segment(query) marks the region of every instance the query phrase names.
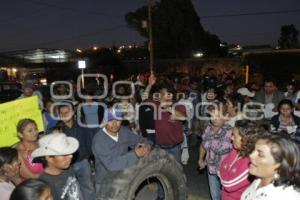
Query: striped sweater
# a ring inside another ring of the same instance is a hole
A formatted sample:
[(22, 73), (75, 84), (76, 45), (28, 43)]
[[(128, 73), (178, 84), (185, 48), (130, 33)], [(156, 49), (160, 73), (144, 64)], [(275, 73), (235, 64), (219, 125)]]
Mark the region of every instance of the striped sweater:
[(218, 174), (220, 178), (222, 186), (223, 186), (222, 193), (222, 200), (240, 200), (241, 195), (244, 191), (251, 183), (248, 179), (249, 173), (249, 163), (250, 161), (248, 157), (242, 158), (238, 158), (238, 153), (234, 148), (225, 158), (222, 162)]

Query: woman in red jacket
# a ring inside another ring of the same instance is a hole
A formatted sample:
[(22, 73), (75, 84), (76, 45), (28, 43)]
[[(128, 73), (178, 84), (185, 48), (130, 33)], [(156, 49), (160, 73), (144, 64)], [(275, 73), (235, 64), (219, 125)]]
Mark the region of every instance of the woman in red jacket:
[(235, 122), (235, 126), (233, 129), (232, 139), (233, 147), (232, 151), (228, 154), (222, 162), (218, 174), (220, 178), (222, 186), (222, 200), (240, 200), (241, 195), (244, 191), (251, 183), (249, 179), (249, 162), (250, 164), (249, 155), (254, 150), (256, 140), (258, 135), (257, 124), (252, 121), (246, 120), (239, 120)]

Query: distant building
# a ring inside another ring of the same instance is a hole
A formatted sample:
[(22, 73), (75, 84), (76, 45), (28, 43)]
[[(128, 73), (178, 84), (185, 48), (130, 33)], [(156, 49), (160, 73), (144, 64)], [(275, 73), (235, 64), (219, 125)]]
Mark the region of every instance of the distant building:
[(23, 50), (15, 51), (0, 53), (0, 56), (9, 59), (17, 59), (18, 62), (31, 63), (63, 63), (72, 62), (76, 56), (75, 52), (73, 51), (64, 50), (56, 49), (35, 49), (31, 50)]
[(62, 68), (67, 67), (74, 64), (78, 59), (78, 55), (75, 51), (56, 49), (45, 49), (41, 48), (39, 49), (25, 50), (21, 50), (8, 52), (4, 52), (0, 53), (0, 81), (16, 80), (17, 79), (21, 81), (25, 79), (32, 78), (34, 75), (38, 78), (42, 78), (50, 70), (54, 70), (58, 68)]

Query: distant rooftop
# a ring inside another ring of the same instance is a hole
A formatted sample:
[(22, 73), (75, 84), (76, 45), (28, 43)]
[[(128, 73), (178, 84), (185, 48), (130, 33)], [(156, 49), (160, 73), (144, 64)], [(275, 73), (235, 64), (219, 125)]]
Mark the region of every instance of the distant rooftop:
[(243, 49), (272, 49), (275, 48), (270, 45), (249, 45), (247, 46), (243, 46)]
[(39, 48), (41, 49), (21, 50), (8, 52), (4, 52), (0, 53), (0, 61), (3, 60), (7, 61), (8, 60), (15, 59), (22, 62), (31, 63), (62, 63), (69, 62), (73, 61), (76, 55), (74, 51), (57, 49), (49, 49)]

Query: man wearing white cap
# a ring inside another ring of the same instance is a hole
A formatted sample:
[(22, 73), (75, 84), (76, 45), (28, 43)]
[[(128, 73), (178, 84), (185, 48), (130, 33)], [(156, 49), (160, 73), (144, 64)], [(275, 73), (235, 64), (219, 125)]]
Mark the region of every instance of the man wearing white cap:
[(73, 155), (72, 154), (76, 152), (79, 146), (79, 142), (73, 137), (68, 137), (62, 133), (54, 133), (42, 137), (39, 141), (39, 148), (32, 152), (32, 158), (39, 158), (45, 166), (45, 171), (40, 175), (39, 179), (45, 181), (50, 186), (52, 194), (55, 200), (83, 200), (79, 184), (76, 178), (74, 173), (70, 167)]
[(253, 98), (254, 98), (256, 93), (254, 91), (250, 91), (247, 87), (242, 87), (237, 90), (237, 93), (241, 95), (243, 98), (243, 104), (244, 106), (242, 107), (243, 115), (244, 119), (246, 117), (251, 120), (254, 119), (260, 119), (261, 116), (265, 116), (264, 115), (262, 108), (259, 106), (262, 104), (258, 104), (254, 102), (253, 103)]
[(122, 115), (121, 111), (117, 108), (112, 108), (105, 111), (104, 117), (104, 121), (105, 127), (97, 133), (94, 137), (92, 146), (92, 150), (95, 157), (96, 165), (96, 192), (99, 193), (101, 186), (101, 182), (105, 176), (111, 172), (116, 171), (123, 170), (135, 164), (138, 158), (146, 157), (150, 152), (151, 146), (149, 141), (142, 137), (133, 133), (128, 129), (121, 126), (122, 119)]
[(253, 97), (255, 96), (255, 92), (250, 92), (248, 88), (244, 87), (243, 88), (239, 88), (237, 91), (237, 93), (238, 93), (244, 97), (254, 98)]

